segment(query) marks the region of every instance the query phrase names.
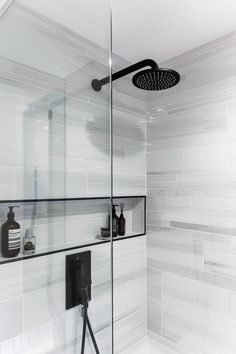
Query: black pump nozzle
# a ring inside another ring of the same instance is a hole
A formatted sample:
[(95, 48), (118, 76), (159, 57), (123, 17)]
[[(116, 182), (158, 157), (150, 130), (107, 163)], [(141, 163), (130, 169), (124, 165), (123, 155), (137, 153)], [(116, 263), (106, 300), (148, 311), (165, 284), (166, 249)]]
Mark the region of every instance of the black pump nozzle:
[(15, 214), (13, 211), (13, 208), (18, 208), (21, 206), (8, 206), (9, 210), (8, 215), (7, 213), (8, 218), (14, 218)]

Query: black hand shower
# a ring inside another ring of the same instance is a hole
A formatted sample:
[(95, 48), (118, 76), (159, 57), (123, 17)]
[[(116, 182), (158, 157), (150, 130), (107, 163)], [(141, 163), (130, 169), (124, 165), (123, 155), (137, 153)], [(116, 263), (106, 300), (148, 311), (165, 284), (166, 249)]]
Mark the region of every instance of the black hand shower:
[[(179, 73), (171, 69), (159, 68), (157, 64), (154, 60), (150, 59), (146, 59), (139, 62), (121, 70), (111, 75), (113, 81), (131, 73), (147, 66), (150, 66), (151, 68), (143, 70), (135, 74), (132, 79), (133, 84), (138, 88), (151, 91), (168, 89), (176, 85), (180, 81), (180, 77)], [(92, 80), (91, 85), (95, 91), (101, 91), (102, 86), (110, 82), (110, 75), (100, 80), (96, 79)]]

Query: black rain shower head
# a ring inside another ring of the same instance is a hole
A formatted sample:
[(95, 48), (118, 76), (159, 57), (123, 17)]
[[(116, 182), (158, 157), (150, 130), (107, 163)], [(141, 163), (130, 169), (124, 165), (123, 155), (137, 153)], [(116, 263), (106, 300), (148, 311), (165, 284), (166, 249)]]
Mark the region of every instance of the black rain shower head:
[(157, 69), (151, 69), (143, 70), (135, 74), (132, 79), (133, 84), (138, 88), (145, 90), (155, 91), (156, 90), (162, 90), (170, 88), (178, 83), (180, 79), (180, 75), (175, 71), (170, 69), (159, 68)]
[[(122, 77), (142, 68), (146, 66), (151, 66), (151, 69), (142, 70), (134, 75), (132, 79), (133, 84), (138, 88), (151, 91), (162, 90), (170, 88), (176, 85), (180, 81), (180, 77), (179, 73), (171, 69), (159, 68), (156, 62), (151, 59), (146, 59), (119, 71), (113, 74), (112, 75), (112, 81), (116, 80)], [(110, 80), (110, 76), (100, 80), (94, 79), (91, 84), (95, 91), (100, 91), (103, 85), (107, 84)]]

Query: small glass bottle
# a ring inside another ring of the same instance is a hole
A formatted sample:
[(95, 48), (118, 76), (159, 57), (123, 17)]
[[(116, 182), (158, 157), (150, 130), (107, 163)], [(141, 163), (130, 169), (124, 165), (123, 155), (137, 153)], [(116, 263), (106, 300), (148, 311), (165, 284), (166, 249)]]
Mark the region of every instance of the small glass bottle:
[(26, 234), (23, 239), (23, 254), (27, 255), (31, 255), (35, 253), (36, 247), (36, 238), (37, 237), (33, 236), (33, 230), (31, 229), (27, 229), (26, 232)]

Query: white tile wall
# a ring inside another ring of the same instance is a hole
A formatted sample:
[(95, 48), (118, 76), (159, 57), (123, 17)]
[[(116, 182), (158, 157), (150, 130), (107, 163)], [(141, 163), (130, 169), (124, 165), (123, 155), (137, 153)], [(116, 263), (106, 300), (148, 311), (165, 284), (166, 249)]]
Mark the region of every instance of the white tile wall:
[(147, 141), (147, 159), (148, 253), (148, 328), (150, 333), (181, 353), (212, 354), (228, 354), (236, 352), (234, 299), (236, 287), (235, 278), (236, 261), (235, 236), (235, 212), (236, 208), (235, 191), (235, 125), (236, 47), (235, 36), (229, 35), (205, 47), (203, 56), (201, 47), (178, 58), (178, 63), (173, 59), (168, 63), (178, 69), (182, 78), (182, 84), (160, 94), (158, 98), (148, 102)]
[[(60, 254), (33, 259), (22, 262), (18, 262), (3, 266), (6, 271), (1, 273), (1, 283), (6, 282), (6, 273), (9, 274), (9, 268), (11, 268), (11, 275), (5, 288), (5, 293), (8, 288), (7, 300), (5, 294), (1, 300), (1, 315), (0, 324), (1, 330), (0, 353), (54, 353), (54, 350), (63, 352), (63, 348), (68, 347), (68, 353), (72, 353), (79, 348), (82, 318), (78, 307), (65, 312), (65, 255), (68, 253), (60, 253)], [(93, 281), (92, 294), (92, 299), (89, 310), (91, 322), (94, 328), (101, 352), (110, 353), (111, 307), (110, 259), (110, 244), (94, 246), (91, 250), (92, 254), (92, 277)], [(70, 253), (80, 252), (86, 249), (81, 249)], [(93, 353), (92, 348), (86, 352)]]
[[(65, 255), (80, 252), (89, 248), (83, 248), (78, 250), (32, 259), (25, 261), (2, 265), (0, 270), (1, 284), (0, 311), (1, 315), (0, 324), (1, 331), (0, 344), (0, 353), (47, 353), (61, 352), (72, 353), (80, 348), (81, 320), (80, 307), (65, 311)], [(118, 353), (134, 343), (145, 335), (146, 322), (145, 317), (146, 289), (145, 285), (146, 263), (146, 242), (145, 237), (114, 242), (113, 248), (114, 270), (114, 314), (115, 336), (115, 352)], [(104, 244), (91, 247), (92, 257), (92, 299), (89, 309), (91, 320), (101, 353), (111, 353), (111, 269), (110, 244)], [(87, 347), (88, 353), (93, 352), (91, 344)], [(64, 351), (66, 347), (68, 351)]]
[(138, 237), (133, 239), (127, 239), (122, 241), (114, 242), (113, 247), (114, 251), (113, 262), (114, 300), (114, 345), (115, 353), (120, 353), (138, 340), (144, 337), (146, 332), (146, 237)]

